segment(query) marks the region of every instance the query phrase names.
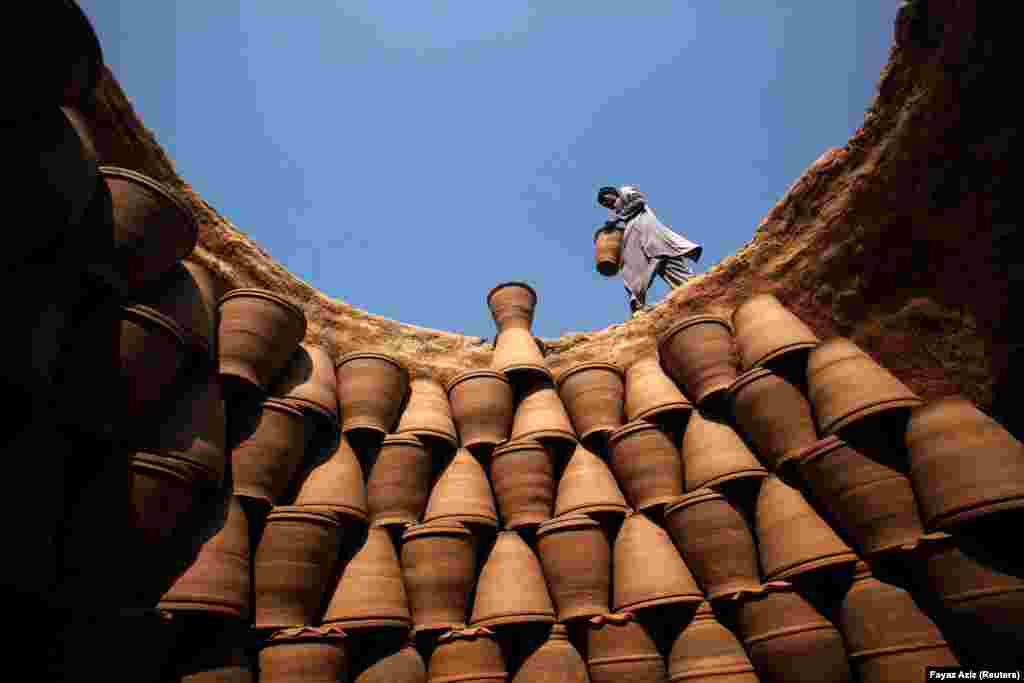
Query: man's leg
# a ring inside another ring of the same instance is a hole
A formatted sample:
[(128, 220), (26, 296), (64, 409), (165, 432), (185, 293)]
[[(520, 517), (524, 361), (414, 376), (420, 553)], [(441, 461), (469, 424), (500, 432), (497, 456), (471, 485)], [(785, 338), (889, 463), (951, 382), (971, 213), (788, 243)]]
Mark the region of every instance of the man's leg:
[(659, 275), (670, 287), (674, 289), (680, 286), (695, 275), (694, 271), (691, 265), (692, 261), (684, 256), (664, 258), (656, 271)]

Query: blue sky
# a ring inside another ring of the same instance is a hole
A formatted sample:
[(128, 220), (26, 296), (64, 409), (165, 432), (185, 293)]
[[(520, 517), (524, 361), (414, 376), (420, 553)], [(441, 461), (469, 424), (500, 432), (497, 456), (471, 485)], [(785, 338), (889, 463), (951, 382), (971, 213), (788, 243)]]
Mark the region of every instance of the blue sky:
[[(326, 294), (379, 315), (418, 325), (485, 337), (495, 334), (484, 297), (491, 286), (510, 279), (530, 282), (540, 294), (533, 332), (544, 338), (605, 327), (626, 319), (629, 309), (620, 277), (604, 278), (594, 270), (592, 233), (607, 215), (593, 200), (598, 186), (639, 185), (664, 223), (705, 247), (697, 272), (703, 272), (748, 242), (763, 217), (804, 169), (829, 147), (842, 146), (864, 120), (892, 41), (896, 0), (855, 2), (702, 0), (603, 2), (308, 0), (291, 4), (277, 0), (181, 0), (169, 3), (79, 0), (100, 35), (108, 65), (187, 183), (292, 272)], [(648, 298), (659, 302), (667, 288), (658, 280)]]

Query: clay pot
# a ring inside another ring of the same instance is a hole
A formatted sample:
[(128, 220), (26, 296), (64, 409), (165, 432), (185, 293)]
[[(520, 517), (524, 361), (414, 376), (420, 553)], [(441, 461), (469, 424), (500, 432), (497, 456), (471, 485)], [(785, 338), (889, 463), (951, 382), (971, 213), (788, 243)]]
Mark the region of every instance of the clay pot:
[(709, 604), (705, 602), (697, 611), (692, 620), (679, 634), (672, 647), (668, 662), (669, 680), (673, 682), (687, 680), (713, 680), (717, 683), (758, 683), (758, 678), (744, 648), (733, 634), (718, 622)]
[(341, 430), (346, 433), (352, 430), (369, 430), (383, 435), (388, 433), (395, 427), (409, 388), (410, 380), (409, 371), (395, 359), (385, 354), (364, 352), (348, 353), (337, 362), (336, 371), (339, 403), (341, 412)]
[(244, 441), (236, 446), (231, 453), (234, 480), (234, 493), (266, 501), (273, 505), (280, 504), (292, 480), (301, 466), (310, 432), (308, 419), (300, 410), (278, 399), (268, 399), (263, 402), (255, 429)]
[(446, 386), (452, 413), (462, 445), (472, 451), (478, 447), (492, 447), (503, 443), (510, 435), (515, 405), (512, 385), (503, 373), (486, 369), (477, 369), (459, 373)]
[(765, 580), (787, 579), (808, 571), (854, 562), (858, 557), (814, 510), (799, 491), (773, 475), (764, 479), (756, 502), (755, 527), (761, 565)]
[(207, 612), (247, 619), (251, 612), (251, 556), (249, 518), (239, 499), (231, 496), (224, 524), (219, 532), (204, 544), (194, 562), (162, 597), (157, 606), (170, 611)]
[(609, 463), (629, 502), (636, 509), (641, 511), (659, 507), (683, 493), (683, 463), (679, 452), (669, 437), (657, 425), (638, 419), (613, 432), (609, 438), (610, 450)]
[(603, 227), (598, 228), (594, 235), (595, 251), (595, 263), (597, 271), (602, 275), (608, 277), (616, 275), (620, 269), (621, 259), (621, 246), (624, 233), (624, 229)]
[(692, 411), (683, 436), (681, 452), (685, 477), (685, 490), (689, 492), (703, 487), (720, 486), (736, 480), (766, 477), (768, 473), (749, 449), (739, 434), (728, 424), (712, 416), (707, 416), (699, 411)]
[(403, 577), (411, 610), (415, 633), (465, 627), (470, 597), (476, 578), (476, 552), (472, 533), (460, 523), (435, 522), (407, 527), (402, 536), (401, 559)]
[(368, 511), (367, 494), (362, 467), (355, 452), (344, 435), (342, 435), (334, 452), (329, 459), (310, 470), (305, 476), (299, 488), (294, 504), (298, 506), (322, 508), (361, 523), (368, 522)]
[(485, 628), (470, 628), (447, 633), (441, 637), (430, 659), (428, 673), (428, 683), (453, 683), (461, 681), (472, 681), (476, 683), (502, 683), (508, 680), (507, 670), (500, 647), (492, 632)]
[[(209, 341), (214, 359), (219, 358), (219, 351), (217, 343), (219, 320), (218, 303), (226, 292), (227, 286), (221, 277), (208, 268), (200, 264), (185, 260), (180, 264), (189, 274), (192, 282), (199, 291), (201, 305), (206, 309), (205, 319), (210, 321), (211, 327)], [(201, 329), (197, 323), (196, 330)]]
[(555, 612), (541, 565), (533, 551), (515, 531), (501, 531), (498, 535), (479, 577), (470, 623), (476, 626), (491, 626), (530, 623), (551, 623), (555, 621)]
[(547, 641), (526, 658), (513, 679), (513, 683), (545, 683), (557, 681), (559, 683), (591, 683), (583, 658), (569, 640), (566, 628), (563, 624), (557, 624), (552, 627)]
[(870, 458), (837, 437), (833, 436), (816, 442), (813, 447), (804, 451), (799, 460), (798, 467), (802, 478), (839, 527), (855, 546), (860, 554), (866, 557), (916, 544), (923, 531), (913, 490), (909, 479), (894, 468)]
[(318, 623), (326, 592), (335, 570), (342, 541), (342, 532), (338, 517), (328, 512), (312, 510), (297, 506), (276, 507), (267, 517), (265, 529), (255, 553), (254, 565), (255, 627), (279, 629)]
[(810, 328), (784, 306), (773, 294), (755, 295), (734, 310), (732, 318), (742, 368), (746, 370), (779, 360), (789, 355), (816, 347), (821, 342)]
[(427, 439), (439, 439), (454, 448), (458, 446), (457, 434), (446, 392), (438, 381), (428, 376), (419, 376), (411, 381), (408, 403), (401, 415), (398, 425), (395, 429), (396, 434), (408, 434)]
[(599, 362), (589, 362), (573, 366), (560, 375), (557, 384), (558, 393), (572, 419), (572, 423), (580, 439), (584, 441), (595, 435), (606, 436), (623, 425), (625, 384), (623, 372), (614, 364)]
[(432, 471), (431, 457), (421, 441), (414, 436), (389, 435), (384, 440), (370, 471), (366, 489), (366, 493), (372, 523), (378, 525), (405, 525), (419, 522), (425, 510), (429, 496)]
[(494, 528), (498, 526), (497, 512), (490, 485), (482, 466), (466, 449), (462, 448), (458, 450), (452, 460), (440, 475), (431, 492), (424, 515), (424, 522), (443, 520), (450, 522), (460, 522)]
[(873, 576), (865, 563), (859, 562), (855, 570), (854, 580), (837, 608), (838, 625), (843, 635), (850, 660), (860, 680), (866, 683), (878, 683), (890, 681), (908, 681), (921, 676), (927, 666), (959, 666), (944, 637), (932, 620), (918, 608), (910, 594), (897, 586), (880, 581)]
[(809, 354), (807, 366), (808, 393), (815, 414), (819, 433), (823, 436), (831, 435), (867, 417), (896, 409), (913, 407), (922, 403), (921, 399), (887, 370), (874, 361), (870, 356), (848, 339), (836, 337), (821, 344)]
[(574, 619), (597, 616), (608, 612), (611, 574), (611, 549), (605, 533), (597, 522), (583, 515), (574, 514), (554, 518), (539, 527), (537, 533), (537, 549), (550, 592), (557, 609), (558, 621), (564, 622)]
[(713, 600), (761, 590), (757, 553), (753, 535), (742, 515), (726, 497), (706, 487), (690, 493), (669, 504), (665, 510), (665, 524), (688, 567), (692, 570), (708, 599)]
[(230, 291), (218, 301), (219, 316), (218, 335), (220, 372), (245, 382), (267, 392), (274, 379), (283, 369), (305, 335), (307, 323), (303, 310), (284, 297), (266, 290), (251, 288), (243, 288)]
[(495, 341), (491, 367), (518, 381), (526, 381), (535, 376), (545, 376), (550, 374), (544, 363), (544, 354), (539, 342), (526, 327), (515, 326), (504, 329), (497, 334)]
[(624, 408), (627, 421), (674, 416), (683, 421), (693, 409), (693, 405), (679, 389), (675, 383), (664, 371), (657, 353), (640, 357), (625, 368), (625, 391)]
[(186, 204), (164, 184), (138, 172), (111, 166), (99, 166), (99, 173), (109, 188), (113, 204), (115, 249), (113, 265), (122, 278), (125, 287), (130, 290), (157, 280), (170, 271), (175, 264), (191, 254), (198, 239), (198, 224)]
[(617, 683), (624, 680), (633, 683), (667, 683), (667, 673), (664, 659), (658, 651), (655, 642), (642, 623), (633, 618), (632, 612), (618, 613), (591, 618), (587, 631), (587, 662), (591, 683)]
[(145, 288), (129, 295), (129, 300), (131, 304), (154, 310), (174, 321), (186, 344), (201, 361), (204, 367), (213, 367), (216, 357), (214, 350), (217, 329), (215, 308), (211, 311), (204, 298), (204, 293), (192, 273), (202, 267), (191, 263), (189, 269), (182, 263), (175, 263), (168, 273)]
[(667, 372), (692, 400), (700, 406), (725, 394), (737, 375), (737, 369), (733, 354), (732, 328), (726, 319), (710, 315), (689, 316), (672, 325), (659, 337), (658, 346), (662, 364)]
[(120, 343), (120, 375), (125, 403), (123, 416), (124, 424), (132, 425), (144, 419), (148, 411), (152, 410), (167, 394), (172, 385), (190, 366), (194, 356), (188, 349), (183, 331), (174, 321), (155, 310), (140, 305), (121, 308)]
[(224, 653), (222, 661), (204, 666), (183, 675), (174, 683), (255, 683), (257, 679), (256, 674), (247, 654), (243, 648), (237, 647)]
[(323, 618), (323, 623), (336, 623), (347, 630), (356, 630), (391, 627), (408, 629), (412, 624), (399, 559), (387, 530), (382, 527), (370, 527), (365, 542), (344, 568)]
[(187, 460), (137, 451), (130, 459), (131, 481), (130, 489), (132, 525), (143, 543), (159, 543), (168, 538), (177, 527), (191, 507), (202, 486), (204, 472)]
[(259, 652), (260, 681), (288, 683), (299, 681), (306, 683), (334, 683), (347, 680), (350, 668), (348, 655), (344, 643), (346, 635), (338, 626), (305, 626), (276, 632), (263, 642)]
[(554, 461), (552, 453), (538, 441), (527, 439), (520, 441), (513, 441), (495, 449), (489, 464), (491, 481), (505, 530), (539, 524), (550, 519), (555, 494)]
[(532, 325), (537, 299), (537, 295), (534, 289), (526, 283), (520, 282), (508, 282), (496, 286), (487, 294), (487, 303), (494, 321), (499, 331), (515, 327), (523, 328), (528, 330)]
[(739, 630), (761, 683), (813, 683), (824, 682), (845, 683), (851, 680), (851, 673), (842, 637), (835, 626), (787, 583), (781, 582), (768, 588), (764, 594), (750, 596), (739, 604), (738, 617)]
[(612, 604), (615, 611), (640, 609), (671, 604), (688, 603), (697, 604), (704, 600), (704, 595), (667, 532), (641, 512), (627, 516), (615, 540), (613, 561), (614, 571), (613, 599)]
[(331, 357), (324, 348), (302, 342), (292, 355), (274, 385), (271, 392), (275, 397), (279, 397), (327, 424), (335, 427), (338, 422), (338, 405), (337, 382)]
[(733, 418), (772, 471), (779, 471), (794, 454), (814, 443), (818, 439), (810, 405), (798, 388), (779, 375), (766, 368), (755, 368), (740, 375), (729, 389)]
[(413, 644), (407, 643), (402, 647), (376, 659), (353, 679), (353, 683), (427, 683), (427, 673), (425, 663)]
[(932, 402), (913, 411), (905, 434), (910, 466), (910, 474), (926, 528), (946, 530), (996, 512), (1024, 508), (1024, 446), (999, 424), (976, 408), (972, 402), (962, 397), (949, 397)]
[(571, 513), (578, 514), (606, 513), (624, 516), (629, 508), (621, 491), (610, 469), (599, 457), (581, 445), (577, 445), (576, 449), (569, 460), (559, 481), (553, 515), (560, 517)]
[(539, 375), (524, 382), (518, 405), (515, 412), (510, 440), (533, 439), (550, 442), (557, 448), (570, 448), (575, 446), (577, 439), (565, 408), (555, 389), (552, 377), (549, 371), (545, 370), (543, 376)]

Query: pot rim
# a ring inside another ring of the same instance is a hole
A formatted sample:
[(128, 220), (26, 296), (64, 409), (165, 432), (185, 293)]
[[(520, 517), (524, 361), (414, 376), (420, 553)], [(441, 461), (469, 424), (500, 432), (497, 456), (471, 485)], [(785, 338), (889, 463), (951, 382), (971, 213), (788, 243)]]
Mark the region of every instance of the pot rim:
[(705, 502), (711, 500), (727, 499), (724, 495), (708, 487), (702, 487), (695, 490), (674, 498), (666, 503), (664, 514), (666, 517), (674, 511), (693, 505), (699, 502)]
[(397, 367), (402, 373), (405, 378), (405, 384), (411, 384), (411, 375), (408, 368), (395, 357), (381, 352), (367, 351), (354, 351), (342, 355), (334, 365), (335, 373), (343, 365), (353, 360), (360, 359), (372, 359), (385, 361)]
[(498, 523), (497, 518), (476, 513), (445, 513), (428, 519), (424, 518), (423, 524), (440, 521), (453, 522), (458, 522), (464, 524), (476, 524), (496, 529), (498, 528)]
[(347, 517), (353, 519), (361, 525), (369, 522), (369, 516), (367, 511), (355, 507), (334, 502), (326, 503), (322, 503), (313, 501), (295, 505), (292, 507), (299, 507), (314, 512), (322, 512), (334, 515), (339, 518), (339, 525), (344, 525)]
[(188, 488), (193, 489), (197, 495), (203, 488), (217, 482), (218, 478), (212, 470), (193, 461), (169, 454), (154, 452), (150, 450), (140, 449), (132, 453), (129, 464), (131, 470), (139, 469), (149, 472), (156, 472), (181, 484)]
[(268, 514), (265, 519), (265, 523), (269, 524), (273, 521), (289, 520), (294, 521), (307, 521), (337, 527), (341, 527), (341, 521), (337, 514), (324, 510), (311, 509), (307, 506), (301, 505), (290, 505), (286, 506), (275, 506)]
[[(545, 365), (537, 363), (524, 363), (514, 363), (504, 368), (500, 371), (506, 374), (507, 378), (509, 373), (527, 375), (532, 373), (536, 373), (542, 376), (542, 378), (554, 383), (553, 373)], [(511, 378), (508, 378), (510, 382), (511, 384)]]
[(412, 431), (390, 433), (382, 440), (380, 448), (382, 449), (386, 446), (403, 445), (413, 446), (425, 451), (425, 446), (421, 440), (414, 435)]
[(554, 517), (538, 526), (536, 533), (538, 539), (542, 536), (558, 531), (563, 531), (577, 529), (601, 529), (600, 523), (584, 514), (576, 513), (570, 513), (558, 517)]
[(507, 453), (515, 452), (523, 450), (540, 450), (548, 455), (548, 451), (544, 444), (535, 438), (527, 437), (521, 437), (514, 440), (507, 440), (501, 445), (496, 447), (491, 455), (491, 460)]
[(625, 604), (615, 604), (614, 611), (635, 610), (672, 604), (678, 604), (689, 603), (694, 604), (707, 601), (702, 591), (697, 593), (679, 593), (642, 600), (633, 603)]
[(293, 405), (281, 398), (269, 397), (263, 400), (261, 404), (262, 408), (267, 409), (267, 408), (288, 414), (294, 417), (305, 418), (306, 414), (299, 408)]
[(607, 225), (603, 225), (598, 227), (594, 234), (594, 243), (596, 243), (598, 238), (601, 233), (606, 232), (616, 232), (624, 233), (626, 229)]
[(501, 289), (508, 287), (518, 287), (526, 289), (530, 293), (532, 300), (532, 307), (537, 306), (538, 297), (534, 288), (527, 283), (522, 281), (507, 281), (499, 284), (493, 287), (488, 293), (486, 297), (487, 304), (490, 308), (493, 295)]
[(297, 319), (301, 320), (303, 333), (301, 337), (304, 337), (307, 326), (307, 320), (303, 309), (295, 303), (283, 296), (275, 292), (261, 288), (247, 287), (233, 289), (225, 293), (216, 303), (216, 308), (219, 310), (225, 302), (233, 298), (245, 297), (262, 299), (279, 304), (294, 315)]
[(419, 624), (415, 624), (410, 632), (415, 636), (419, 634), (434, 631), (443, 631), (464, 629), (468, 625), (464, 622), (434, 622), (436, 623)]
[(833, 566), (856, 563), (860, 558), (851, 550), (841, 550), (809, 560), (804, 560), (776, 569), (773, 573), (765, 575), (765, 581), (785, 580), (806, 572)]
[(579, 440), (574, 433), (560, 429), (540, 429), (522, 434), (516, 437), (516, 441), (528, 439), (539, 440), (547, 439), (548, 440), (555, 440), (559, 442), (570, 442), (574, 445), (578, 444)]
[(393, 436), (398, 436), (413, 435), (414, 437), (423, 436), (436, 438), (444, 441), (453, 447), (458, 447), (458, 440), (456, 435), (442, 430), (428, 427), (411, 427), (399, 432), (395, 432)]
[(374, 628), (399, 628), (407, 630), (411, 629), (412, 623), (411, 618), (401, 617), (357, 618), (340, 617), (331, 619), (324, 619), (322, 625), (337, 625), (347, 631), (351, 631)]
[(692, 413), (695, 407), (692, 402), (684, 398), (683, 401), (676, 400), (664, 402), (654, 406), (647, 408), (635, 415), (628, 422), (643, 420), (647, 420), (669, 412), (681, 412), (686, 411)]
[(445, 387), (446, 393), (450, 394), (453, 388), (458, 384), (466, 380), (487, 377), (485, 378), (496, 379), (511, 387), (511, 383), (504, 373), (500, 371), (488, 368), (477, 368), (466, 370), (458, 373), (447, 382)]
[(431, 535), (451, 535), (472, 537), (472, 533), (465, 525), (458, 521), (449, 522), (439, 518), (438, 520), (411, 525), (406, 528), (401, 537), (403, 543), (413, 538)]
[(914, 408), (925, 404), (924, 400), (918, 397), (903, 396), (874, 401), (838, 417), (825, 425), (822, 425), (820, 431), (828, 437), (850, 426), (854, 423), (862, 419), (882, 412), (904, 408)]
[(688, 317), (678, 321), (672, 325), (659, 335), (657, 341), (657, 346), (661, 356), (661, 348), (673, 337), (679, 332), (686, 328), (699, 324), (709, 323), (723, 325), (729, 332), (730, 336), (734, 336), (734, 331), (732, 326), (728, 319), (717, 315), (709, 314), (701, 314)]
[(519, 612), (497, 615), (471, 622), (469, 628), (516, 624), (519, 623), (553, 623), (557, 622), (555, 610), (542, 612), (534, 611)]
[(642, 419), (636, 419), (620, 427), (611, 433), (608, 438), (609, 447), (612, 447), (615, 443), (619, 441), (624, 437), (635, 432), (646, 431), (650, 429), (654, 429), (661, 431), (655, 423)]
[(611, 371), (619, 378), (619, 380), (624, 382), (624, 372), (620, 367), (613, 363), (602, 361), (586, 361), (572, 366), (561, 373), (556, 381), (556, 388), (560, 391), (563, 384), (567, 379), (581, 371), (599, 369)]
[(818, 347), (823, 342), (817, 341), (818, 342), (803, 341), (791, 342), (766, 353), (753, 362), (748, 369), (753, 369), (757, 367), (762, 367), (771, 362), (779, 359), (788, 354), (805, 349), (812, 350)]
[(737, 396), (741, 390), (747, 387), (751, 384), (766, 377), (773, 376), (788, 384), (788, 382), (770, 369), (765, 367), (754, 367), (738, 375), (728, 388), (727, 393), (730, 402), (735, 403)]
[(762, 466), (758, 465), (758, 469), (752, 468), (747, 468), (720, 475), (707, 480), (696, 485), (694, 489), (699, 488), (710, 488), (719, 486), (726, 483), (745, 478), (767, 478), (771, 473)]
[(780, 461), (794, 461), (797, 465), (802, 466), (812, 460), (821, 458), (842, 448), (850, 445), (838, 436), (833, 434), (820, 439), (809, 445), (789, 454), (784, 454)]
[(169, 186), (143, 173), (114, 165), (99, 165), (97, 169), (98, 175), (105, 178), (110, 177), (133, 182), (157, 194), (177, 210), (185, 220), (191, 233), (196, 241), (198, 240), (199, 226), (188, 205), (183, 198), (176, 196), (171, 190)]
[(260, 645), (261, 649), (286, 642), (311, 641), (327, 642), (344, 640), (348, 636), (341, 627), (335, 624), (326, 624), (321, 626), (301, 626), (278, 630), (268, 636)]
[(188, 342), (191, 335), (187, 335), (185, 329), (175, 320), (155, 309), (140, 305), (121, 306), (122, 321), (125, 317), (143, 321), (159, 328), (173, 337), (177, 345), (184, 348), (189, 346)]
[(623, 517), (627, 516), (630, 509), (628, 505), (624, 504), (610, 503), (593, 503), (589, 504), (585, 504), (564, 510), (551, 518), (564, 517), (572, 515), (585, 515), (601, 513), (604, 514), (622, 514)]

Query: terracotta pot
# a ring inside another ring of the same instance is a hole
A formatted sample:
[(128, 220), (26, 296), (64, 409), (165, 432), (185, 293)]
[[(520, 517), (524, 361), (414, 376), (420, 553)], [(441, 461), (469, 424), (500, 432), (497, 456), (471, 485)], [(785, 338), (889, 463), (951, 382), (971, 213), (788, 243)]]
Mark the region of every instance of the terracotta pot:
[(740, 428), (753, 444), (757, 453), (767, 462), (768, 467), (774, 471), (784, 468), (796, 453), (814, 443), (818, 439), (810, 405), (798, 388), (779, 375), (766, 368), (755, 368), (740, 375), (730, 388), (731, 410), (734, 419)]
[(855, 546), (860, 554), (866, 557), (916, 544), (923, 531), (913, 490), (909, 479), (891, 466), (877, 461), (865, 455), (837, 437), (833, 436), (819, 441), (801, 455), (798, 466), (802, 478), (839, 527)]
[(497, 334), (494, 344), (494, 350), (491, 364), (493, 369), (501, 372), (510, 377), (525, 381), (534, 376), (545, 376), (549, 374), (544, 362), (544, 354), (539, 342), (532, 334), (528, 328), (515, 326), (504, 329)]
[(128, 289), (139, 287), (163, 277), (178, 262), (191, 254), (198, 239), (198, 224), (184, 201), (164, 184), (138, 172), (111, 166), (100, 166), (98, 171), (110, 190), (114, 212), (114, 232), (115, 242), (114, 265)]
[(879, 683), (885, 681), (907, 681), (921, 677), (927, 666), (960, 666), (934, 622), (918, 608), (910, 594), (897, 586), (880, 581), (873, 576), (865, 563), (859, 562), (855, 571), (854, 581), (838, 606), (838, 625), (843, 635), (850, 660), (860, 680), (866, 683)]
[(387, 530), (382, 527), (370, 527), (365, 542), (344, 568), (323, 618), (323, 623), (336, 623), (348, 630), (390, 627), (408, 629), (411, 625), (411, 618), (399, 559)]
[(539, 524), (550, 519), (555, 494), (554, 457), (550, 450), (538, 441), (528, 439), (520, 441), (513, 441), (495, 449), (489, 464), (491, 481), (505, 529), (512, 529)]
[(554, 624), (546, 642), (526, 658), (513, 679), (513, 683), (539, 683), (551, 681), (562, 683), (591, 683), (583, 658), (569, 640), (566, 628), (563, 624)]
[(222, 278), (210, 269), (198, 263), (186, 260), (179, 264), (189, 273), (192, 282), (199, 290), (201, 304), (206, 309), (205, 318), (210, 321), (211, 327), (209, 341), (214, 359), (219, 358), (219, 350), (217, 344), (219, 321), (218, 303), (227, 290), (227, 286)]
[(206, 367), (214, 367), (214, 344), (216, 337), (216, 309), (210, 310), (198, 283), (191, 272), (201, 267), (190, 263), (191, 269), (180, 263), (175, 263), (164, 276), (144, 288), (129, 294), (128, 301), (132, 304), (156, 311), (174, 321), (187, 345)]
[(243, 288), (230, 291), (218, 301), (219, 316), (218, 335), (220, 373), (245, 382), (264, 391), (268, 390), (274, 379), (283, 369), (305, 335), (307, 323), (303, 310), (284, 297), (266, 290), (251, 288)]
[(665, 372), (661, 366), (660, 359), (656, 353), (641, 357), (626, 367), (625, 374), (625, 390), (624, 409), (627, 422), (642, 419), (654, 419), (660, 416), (674, 417), (682, 421), (689, 415), (693, 408), (692, 404), (679, 389), (675, 383)]
[(694, 410), (688, 421), (683, 437), (681, 452), (685, 477), (685, 491), (694, 491), (703, 487), (720, 486), (735, 480), (766, 477), (768, 473), (749, 449), (739, 434), (728, 424), (712, 416), (708, 416)]
[(612, 605), (615, 610), (635, 610), (670, 604), (688, 603), (697, 604), (704, 600), (704, 595), (667, 532), (641, 512), (627, 516), (615, 540), (613, 562), (614, 571), (613, 598)]
[(429, 498), (432, 469), (431, 457), (421, 441), (415, 436), (390, 435), (384, 439), (378, 455), (370, 470), (366, 492), (372, 523), (379, 525), (405, 525), (420, 522)]
[(698, 610), (693, 619), (680, 633), (673, 644), (668, 661), (669, 680), (673, 682), (687, 680), (713, 680), (717, 683), (758, 683), (758, 678), (744, 648), (733, 634), (718, 622), (709, 604), (705, 602)]
[(973, 403), (963, 397), (949, 397), (932, 402), (913, 411), (905, 434), (910, 466), (910, 474), (926, 528), (946, 530), (996, 512), (1024, 508), (1024, 446), (998, 423), (977, 409)]
[(503, 373), (486, 369), (477, 369), (458, 373), (446, 386), (452, 413), (462, 445), (472, 451), (476, 448), (496, 446), (504, 442), (510, 436), (515, 406), (512, 385)]
[(487, 294), (487, 302), (493, 319), (499, 331), (515, 327), (529, 329), (532, 325), (537, 299), (537, 295), (534, 289), (526, 283), (520, 282), (508, 282), (496, 286)]
[(204, 480), (202, 471), (187, 460), (137, 451), (131, 458), (130, 463), (132, 483), (129, 489), (132, 503), (131, 512), (132, 526), (143, 543), (159, 543), (169, 537), (184, 519), (185, 514), (190, 510)]
[(424, 515), (424, 522), (439, 520), (479, 525), (494, 528), (498, 526), (497, 513), (491, 487), (482, 466), (466, 449), (462, 448), (458, 450), (452, 460), (440, 475), (431, 492)]
[(152, 309), (140, 306), (121, 308), (120, 343), (120, 376), (124, 401), (123, 424), (131, 425), (145, 419), (148, 411), (152, 410), (167, 394), (172, 385), (191, 365), (194, 355), (189, 351), (183, 331), (173, 320)]
[(344, 435), (342, 435), (334, 452), (329, 459), (313, 468), (307, 473), (298, 489), (298, 493), (294, 504), (299, 506), (323, 508), (350, 519), (358, 523), (365, 523), (369, 520), (367, 494), (362, 467), (355, 452)]
[(586, 441), (592, 436), (601, 435), (606, 436), (623, 425), (625, 385), (623, 371), (613, 364), (600, 362), (589, 362), (573, 366), (560, 375), (557, 384), (558, 393), (572, 419), (572, 423), (580, 439)]
[(353, 679), (353, 683), (427, 683), (427, 673), (425, 663), (413, 644), (409, 643), (399, 649), (388, 653), (376, 659)]
[(808, 392), (814, 411), (819, 433), (823, 436), (831, 435), (867, 417), (896, 409), (913, 407), (922, 403), (921, 399), (887, 370), (874, 361), (870, 356), (848, 339), (837, 337), (823, 343), (812, 351), (808, 358), (807, 369)]
[(271, 393), (332, 426), (336, 426), (338, 422), (338, 402), (337, 381), (331, 356), (321, 347), (302, 342), (294, 352), (273, 386)]
[(219, 532), (204, 544), (194, 562), (162, 597), (157, 606), (170, 611), (203, 612), (222, 614), (247, 620), (252, 610), (251, 556), (249, 519), (239, 499), (231, 496), (224, 524)]
[(530, 623), (552, 623), (555, 619), (555, 612), (540, 562), (534, 553), (516, 531), (501, 531), (498, 535), (479, 577), (470, 623), (476, 626), (491, 626)]
[(761, 590), (757, 553), (753, 535), (742, 515), (726, 497), (706, 487), (690, 493), (669, 504), (665, 510), (665, 524), (688, 567), (692, 570), (708, 599), (713, 600)]
[(411, 610), (415, 633), (465, 627), (470, 597), (476, 578), (476, 552), (472, 533), (460, 523), (435, 522), (408, 527), (402, 536), (401, 558), (402, 572)]
[(657, 425), (638, 419), (613, 432), (609, 439), (611, 468), (623, 489), (630, 504), (636, 509), (641, 511), (659, 507), (683, 493), (683, 463), (679, 452), (669, 437)]
[(419, 376), (411, 381), (408, 403), (402, 414), (395, 432), (399, 434), (409, 434), (428, 439), (439, 439), (454, 448), (458, 446), (458, 439), (449, 401), (443, 386), (434, 378), (427, 376)]
[(737, 375), (737, 368), (733, 353), (732, 329), (727, 320), (716, 316), (699, 315), (688, 317), (674, 324), (659, 337), (658, 346), (662, 364), (667, 372), (692, 400), (700, 406), (725, 394)]
[(756, 502), (755, 529), (761, 566), (765, 580), (787, 579), (808, 571), (854, 562), (858, 557), (814, 510), (799, 491), (773, 475), (764, 479)]
[(539, 527), (537, 533), (537, 548), (550, 592), (556, 606), (559, 622), (605, 614), (609, 611), (609, 601), (611, 573), (611, 550), (607, 537), (599, 524), (586, 516), (573, 514), (553, 519)]
[(391, 356), (378, 353), (356, 352), (344, 355), (336, 366), (338, 394), (341, 413), (341, 428), (344, 433), (357, 429), (367, 430), (386, 435), (395, 427), (409, 389), (410, 377), (408, 370)]
[(614, 276), (619, 272), (621, 261), (621, 247), (624, 229), (602, 227), (598, 228), (594, 235), (595, 251), (595, 263), (597, 271), (602, 275), (608, 277)]
[(579, 514), (607, 513), (624, 516), (629, 508), (621, 491), (610, 469), (599, 457), (581, 445), (577, 446), (567, 464), (558, 483), (554, 509), (554, 516), (559, 517), (572, 513)]
[(310, 432), (308, 418), (298, 409), (278, 399), (268, 399), (263, 402), (255, 429), (244, 441), (236, 446), (231, 453), (235, 494), (263, 500), (275, 505), (281, 503), (293, 479), (301, 466)]
[(778, 582), (762, 594), (750, 596), (739, 604), (738, 615), (739, 630), (761, 683), (814, 683), (823, 682), (846, 683), (852, 679), (846, 651), (839, 630), (788, 583)]
[(790, 355), (816, 347), (821, 342), (810, 328), (791, 312), (772, 294), (762, 294), (752, 297), (735, 309), (732, 318), (742, 369), (747, 370), (778, 360)]
[(276, 632), (263, 642), (259, 652), (260, 681), (288, 683), (299, 681), (306, 683), (335, 683), (348, 679), (350, 664), (344, 641), (347, 635), (338, 626), (304, 626)]
[(454, 683), (464, 681), (472, 681), (476, 683), (502, 683), (508, 680), (507, 668), (499, 645), (492, 632), (485, 628), (472, 628), (449, 632), (441, 637), (430, 659), (428, 673), (428, 683)]
[(577, 440), (568, 415), (556, 391), (550, 372), (545, 370), (546, 375), (533, 377), (524, 383), (522, 392), (515, 412), (510, 440), (516, 441), (528, 438), (549, 442), (556, 448), (570, 448), (575, 446)]
[(316, 511), (297, 506), (276, 507), (268, 516), (265, 528), (255, 553), (254, 564), (255, 627), (261, 629), (280, 629), (319, 623), (325, 596), (336, 567), (342, 542), (342, 531), (337, 515), (324, 511)]
[(667, 683), (667, 673), (664, 659), (658, 651), (655, 642), (643, 624), (635, 619), (630, 612), (605, 615), (592, 618), (587, 630), (587, 662), (591, 683), (617, 683), (624, 680), (633, 683)]
[(256, 683), (257, 676), (248, 656), (243, 648), (235, 647), (225, 653), (222, 661), (204, 666), (200, 669), (182, 675), (175, 683)]

